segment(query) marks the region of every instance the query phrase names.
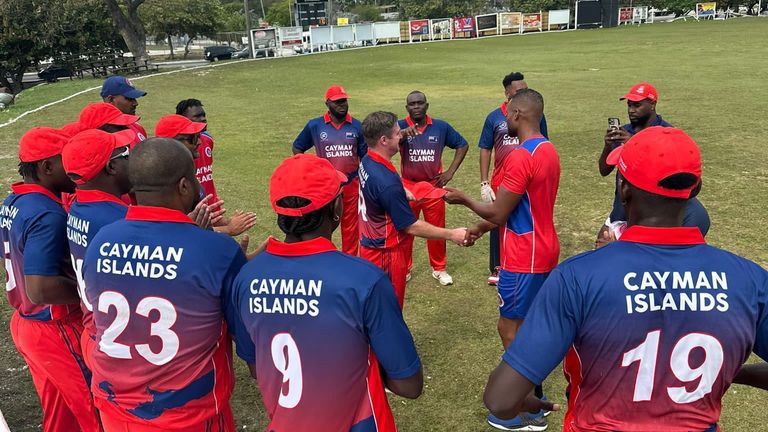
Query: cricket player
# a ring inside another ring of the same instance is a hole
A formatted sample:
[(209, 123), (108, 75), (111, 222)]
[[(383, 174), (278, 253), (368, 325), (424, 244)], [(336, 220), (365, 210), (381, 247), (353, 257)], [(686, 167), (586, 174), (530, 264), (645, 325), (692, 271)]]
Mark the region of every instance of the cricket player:
[[(499, 310), (498, 331), (505, 348), (511, 343), (528, 312), (529, 307), (552, 269), (556, 266), (559, 255), (559, 242), (554, 225), (554, 207), (559, 185), (560, 173), (559, 157), (555, 148), (542, 134), (539, 127), (543, 113), (544, 100), (540, 93), (530, 89), (522, 89), (510, 98), (507, 108), (507, 120), (509, 133), (520, 140), (519, 147), (511, 151), (504, 161), (501, 180), (495, 200), (489, 203), (472, 200), (464, 193), (451, 189), (445, 197), (449, 203), (465, 205), (486, 220), (469, 228), (470, 236), (479, 236), (497, 226), (501, 227), (501, 269), (498, 282)], [(505, 421), (490, 415), (487, 422), (500, 430), (546, 430), (547, 424), (543, 411), (531, 415), (525, 413), (513, 419)], [(537, 394), (543, 396), (542, 390), (538, 387)]]
[(62, 165), (61, 153), (69, 139), (55, 129), (37, 126), (23, 135), (19, 145), (19, 173), (24, 181), (11, 185), (11, 192), (0, 208), (0, 234), (4, 246), (7, 296), (10, 304), (15, 310), (11, 319), (11, 335), (18, 350), (28, 365), (43, 411), (43, 428), (44, 432), (75, 431), (98, 432), (100, 427), (89, 389), (90, 373), (85, 364), (80, 344), (83, 328), (76, 282), (69, 259), (66, 231), (67, 216), (61, 205), (61, 192), (74, 192), (74, 184), (66, 175)]
[(722, 398), (751, 351), (768, 360), (768, 273), (753, 262), (707, 244), (699, 228), (682, 226), (687, 201), (701, 189), (702, 162), (697, 144), (680, 129), (651, 127), (638, 133), (609, 155), (606, 162), (616, 166), (620, 173), (619, 190), (628, 218), (628, 227), (618, 242), (570, 258), (554, 270), (543, 287), (517, 337), (504, 354), (501, 363), (491, 375), (485, 393), (485, 403), (497, 417), (512, 418), (520, 409), (537, 410), (538, 402), (528, 396), (534, 385), (539, 383), (564, 359), (564, 370), (569, 383), (564, 431), (717, 431)]
[[(129, 177), (139, 205), (129, 207), (125, 219), (103, 227), (87, 249), (83, 269), (87, 300), (93, 306), (96, 337), (91, 363), (93, 372), (92, 391), (106, 431), (154, 432), (173, 430), (197, 432), (234, 431), (234, 426), (229, 401), (234, 383), (230, 336), (227, 329), (236, 329), (237, 314), (230, 301), (232, 282), (247, 259), (235, 241), (226, 236), (199, 228), (187, 215), (201, 198), (191, 153), (176, 140), (153, 138), (136, 144), (129, 159)], [(240, 354), (253, 352), (253, 346), (243, 342), (237, 347)]]
[[(104, 80), (100, 94), (104, 102), (112, 105), (119, 109), (122, 113), (136, 117), (136, 109), (138, 105), (138, 98), (146, 96), (147, 92), (137, 89), (129, 79), (123, 76), (115, 75)], [(133, 130), (137, 137), (137, 142), (145, 140), (148, 136), (146, 130), (137, 122), (128, 125), (129, 129)]]
[(77, 186), (74, 201), (69, 210), (66, 229), (71, 261), (77, 280), (84, 328), (81, 344), (86, 362), (90, 362), (90, 355), (95, 337), (95, 329), (93, 325), (93, 306), (87, 301), (82, 269), (85, 253), (96, 234), (102, 227), (124, 218), (129, 206), (120, 198), (131, 190), (131, 186), (128, 176), (128, 167), (129, 145), (136, 139), (133, 130), (125, 130), (112, 134), (92, 128), (72, 137), (62, 153), (62, 161), (65, 171)]
[(310, 120), (294, 141), (293, 146), (293, 154), (303, 153), (313, 147), (317, 155), (330, 161), (335, 168), (348, 176), (348, 181), (343, 190), (343, 211), (341, 223), (342, 251), (351, 255), (357, 256), (359, 252), (360, 238), (357, 221), (359, 197), (358, 193), (359, 185), (357, 177), (357, 171), (360, 160), (367, 152), (367, 147), (363, 137), (361, 124), (348, 113), (348, 96), (344, 88), (336, 84), (327, 89), (325, 96), (327, 111), (323, 116)]
[(255, 361), (259, 387), (270, 420), (267, 430), (277, 432), (393, 432), (397, 430), (384, 392), (383, 383), (394, 393), (411, 399), (420, 396), (423, 383), (421, 364), (411, 335), (404, 321), (388, 276), (368, 261), (339, 252), (330, 239), (342, 220), (343, 185), (347, 177), (328, 162), (313, 155), (295, 155), (279, 165), (270, 179), (270, 200), (277, 215), (277, 224), (285, 234), (284, 242), (270, 237), (264, 252), (245, 265), (236, 280), (234, 297), (246, 330), (237, 334), (248, 334), (256, 347), (249, 362)]
[(449, 240), (459, 245), (469, 245), (465, 240), (466, 228), (445, 229), (417, 219), (410, 207), (402, 181), (391, 161), (392, 157), (398, 153), (401, 136), (396, 116), (392, 113), (379, 111), (369, 114), (363, 122), (363, 131), (369, 150), (368, 154), (361, 160), (359, 169), (360, 187), (360, 196), (359, 221), (361, 237), (360, 256), (375, 264), (389, 275), (402, 309), (406, 282), (409, 236), (415, 236), (436, 240)]
[[(616, 148), (622, 145), (635, 134), (647, 128), (656, 126), (667, 127), (673, 127), (656, 112), (659, 95), (657, 89), (649, 83), (642, 82), (635, 85), (619, 100), (622, 101), (626, 100), (628, 116), (630, 122), (617, 129), (609, 127), (604, 138), (604, 146), (598, 161), (600, 174), (604, 177), (613, 172), (614, 167), (606, 162), (608, 154)], [(616, 185), (612, 210), (607, 220), (598, 233), (596, 244), (597, 248), (617, 238), (610, 228), (612, 224), (620, 224), (628, 219), (619, 198), (617, 173)], [(691, 198), (687, 204), (683, 226), (697, 226), (705, 237), (707, 235), (710, 225), (710, 219), (706, 209), (697, 198)]]
[[(406, 109), (409, 117), (398, 121), (402, 136), (400, 144), (401, 162), (401, 173), (404, 185), (407, 187), (415, 182), (429, 182), (438, 188), (448, 184), (462, 163), (468, 150), (467, 141), (448, 123), (442, 120), (431, 118), (427, 113), (429, 106), (425, 93), (413, 90), (406, 98)], [(444, 286), (453, 284), (453, 278), (446, 270), (447, 261), (446, 252), (446, 244), (444, 240), (427, 240), (429, 259), (432, 270), (432, 276)], [(445, 203), (441, 197), (409, 202), (416, 218), (423, 212), (425, 221), (437, 227), (445, 227)], [(442, 170), (442, 153), (445, 146), (455, 150), (453, 159), (447, 170)], [(406, 279), (409, 280), (412, 266), (413, 237), (409, 237), (407, 249), (407, 263), (408, 273)]]
[[(480, 151), (480, 189), (482, 200), (486, 202), (494, 201), (501, 181), (503, 172), (501, 168), (506, 157), (513, 149), (518, 147), (520, 142), (517, 136), (508, 134), (507, 123), (507, 104), (510, 98), (520, 90), (529, 88), (521, 72), (512, 72), (503, 78), (502, 83), (504, 90), (505, 99), (503, 103), (486, 117), (478, 144)], [(488, 285), (497, 285), (499, 276), (500, 264), (499, 230), (495, 228), (490, 232), (489, 270)], [(540, 133), (546, 138), (548, 138), (546, 117), (542, 114), (539, 126)], [(492, 154), (494, 161), (494, 168), (491, 176), (489, 178), (489, 172)]]

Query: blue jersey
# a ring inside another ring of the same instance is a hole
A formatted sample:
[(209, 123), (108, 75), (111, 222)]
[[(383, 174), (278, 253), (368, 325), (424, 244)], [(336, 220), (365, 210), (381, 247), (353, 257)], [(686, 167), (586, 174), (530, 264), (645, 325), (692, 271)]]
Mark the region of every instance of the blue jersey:
[(338, 252), (332, 242), (323, 237), (312, 240), (289, 244), (270, 239), (265, 252), (257, 256), (244, 266), (235, 283), (235, 301), (248, 334), (255, 345), (255, 351), (250, 353), (255, 361), (259, 387), (270, 419), (267, 429), (276, 432), (314, 431), (319, 432), (379, 432), (372, 410), (378, 396), (386, 404), (385, 394), (375, 394), (366, 378), (369, 367), (369, 350), (372, 349), (387, 376), (394, 379), (405, 379), (419, 372), (420, 362), (411, 335), (404, 321), (391, 284), (386, 274), (365, 260)]
[(294, 141), (292, 149), (304, 152), (315, 146), (316, 155), (330, 161), (337, 170), (348, 175), (350, 179), (357, 175), (357, 168), (360, 160), (367, 152), (367, 146), (364, 140), (361, 123), (349, 115), (341, 125), (334, 125), (328, 112), (323, 116), (310, 120)]
[(78, 189), (75, 194), (75, 200), (70, 208), (67, 220), (67, 237), (69, 241), (70, 256), (73, 268), (77, 278), (83, 316), (83, 324), (89, 335), (93, 337), (95, 332), (93, 326), (92, 317), (93, 307), (87, 300), (83, 278), (82, 267), (88, 245), (102, 227), (124, 218), (128, 208), (124, 201), (108, 193), (97, 190), (82, 190)]
[(552, 272), (539, 293), (519, 333), (503, 357), (510, 366), (534, 383), (540, 383), (565, 357), (564, 370), (569, 381), (569, 405), (566, 419), (567, 431), (703, 431), (718, 422), (722, 397), (751, 351), (768, 360), (768, 272), (746, 259), (707, 245), (698, 228), (656, 228), (633, 226), (625, 231), (620, 240), (600, 249), (582, 254), (565, 261)]
[[(401, 174), (403, 178), (413, 182), (425, 181), (432, 182), (436, 176), (442, 173), (442, 152), (444, 148), (458, 149), (466, 146), (467, 142), (451, 125), (444, 121), (427, 116), (425, 127), (419, 129), (420, 135), (409, 137), (400, 145), (401, 161)], [(416, 124), (408, 117), (399, 121), (400, 129), (405, 129)]]
[[(494, 154), (494, 163), (493, 184), (496, 188), (501, 181), (500, 168), (510, 152), (519, 146), (518, 138), (509, 136), (506, 119), (507, 113), (507, 101), (498, 108), (489, 113), (485, 120), (478, 144), (479, 148), (487, 150), (493, 150)], [(548, 139), (548, 132), (547, 127), (546, 118), (543, 114), (540, 123), (540, 131), (543, 136)]]
[(359, 225), (361, 237), (361, 245), (368, 248), (387, 248), (396, 246), (408, 236), (403, 231), (417, 221), (407, 200), (401, 179), (392, 163), (375, 152), (371, 152), (361, 160), (359, 168), (360, 186), (359, 213)]
[[(112, 416), (130, 421), (146, 421), (160, 429), (177, 428), (182, 429), (209, 419), (227, 406), (233, 387), (231, 344), (226, 328), (237, 328), (237, 313), (230, 300), (233, 281), (246, 259), (236, 242), (227, 236), (201, 229), (187, 216), (178, 211), (156, 207), (134, 206), (128, 209), (125, 219), (103, 227), (89, 244), (83, 266), (87, 300), (93, 305), (96, 340), (90, 364), (93, 372), (93, 393), (96, 406)], [(239, 354), (252, 352), (253, 347), (246, 343), (237, 346)]]
[(16, 183), (11, 186), (12, 192), (4, 201), (0, 210), (0, 233), (4, 247), (6, 275), (6, 292), (10, 304), (23, 318), (45, 321), (60, 319), (78, 310), (77, 305), (49, 305), (32, 303), (27, 294), (24, 276), (69, 276), (75, 279), (70, 262), (66, 233), (66, 214), (61, 205), (61, 200), (47, 189), (35, 184)]

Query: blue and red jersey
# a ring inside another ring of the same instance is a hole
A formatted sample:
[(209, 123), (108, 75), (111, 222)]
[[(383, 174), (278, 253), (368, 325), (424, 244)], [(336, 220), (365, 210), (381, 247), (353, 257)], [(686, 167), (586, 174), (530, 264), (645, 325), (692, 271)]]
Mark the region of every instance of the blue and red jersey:
[[(93, 305), (96, 340), (90, 364), (93, 372), (92, 389), (96, 406), (113, 418), (165, 428), (181, 429), (204, 422), (227, 408), (234, 383), (230, 341), (226, 328), (236, 328), (237, 313), (230, 300), (233, 281), (246, 259), (236, 242), (227, 236), (199, 228), (189, 217), (179, 211), (157, 207), (133, 206), (128, 209), (125, 219), (103, 227), (89, 245), (83, 267), (87, 300)], [(252, 345), (238, 345), (238, 354), (252, 352)]]
[(361, 239), (361, 246), (369, 248), (387, 248), (396, 246), (408, 236), (403, 231), (417, 221), (407, 200), (402, 181), (393, 164), (375, 152), (369, 152), (361, 161), (359, 167), (360, 189), (359, 210), (359, 223)]
[(560, 170), (559, 156), (553, 144), (543, 136), (529, 138), (525, 141), (507, 157), (501, 170), (503, 178), (500, 186), (515, 194), (523, 195), (521, 199), (510, 215), (500, 235), (501, 259), (501, 266), (503, 270), (520, 273), (547, 273), (557, 265), (560, 247), (554, 224), (554, 207), (559, 186)]
[(631, 226), (618, 241), (597, 250), (584, 253), (565, 261), (551, 273), (541, 290), (516, 338), (503, 357), (510, 366), (534, 383), (540, 383), (565, 357), (564, 370), (569, 383), (565, 431), (704, 431), (719, 421), (722, 398), (741, 366), (753, 351), (764, 359), (768, 359), (768, 272), (752, 262), (728, 252), (707, 245), (698, 228), (658, 228)]
[[(372, 392), (372, 383), (367, 380), (370, 349), (374, 352), (386, 376), (395, 379), (405, 379), (417, 374), (421, 365), (412, 337), (404, 321), (387, 275), (366, 260), (339, 252), (330, 240), (323, 238), (288, 244), (271, 238), (264, 253), (258, 255), (244, 266), (235, 282), (235, 301), (248, 334), (255, 345), (249, 362), (255, 360), (258, 382), (270, 422), (266, 429), (275, 432), (376, 432), (385, 430), (374, 415), (372, 406), (387, 402), (383, 390)], [(237, 346), (241, 344), (239, 339), (245, 332), (238, 331)]]
[(210, 203), (214, 203), (219, 200), (214, 183), (212, 170), (213, 166), (213, 153), (214, 141), (211, 135), (206, 132), (200, 133), (200, 144), (198, 149), (200, 156), (195, 159), (196, 176), (201, 185), (204, 192), (204, 196), (214, 195)]
[(348, 175), (350, 179), (357, 175), (357, 170), (360, 159), (367, 153), (367, 146), (364, 140), (361, 123), (348, 114), (341, 126), (333, 123), (330, 115), (327, 111), (324, 116), (310, 120), (294, 141), (293, 149), (304, 152), (314, 147), (317, 155), (330, 161), (337, 170)]
[[(447, 122), (426, 116), (426, 125), (418, 130), (421, 134), (414, 137), (409, 137), (400, 145), (401, 159), (401, 174), (403, 178), (413, 182), (425, 181), (432, 182), (436, 176), (442, 173), (442, 153), (445, 146), (454, 149), (462, 148), (467, 145), (467, 141)], [(414, 121), (409, 117), (398, 121), (400, 128), (405, 129), (415, 125)]]
[(12, 192), (4, 201), (0, 210), (0, 234), (3, 242), (6, 273), (6, 293), (10, 304), (23, 318), (44, 321), (57, 320), (79, 310), (78, 305), (49, 305), (32, 303), (28, 297), (25, 285), (25, 276), (69, 276), (75, 279), (69, 259), (69, 253), (66, 234), (66, 224), (67, 216), (58, 197), (44, 187), (34, 184), (15, 183), (11, 186)]
[[(519, 142), (517, 137), (510, 137), (508, 134), (508, 128), (506, 120), (507, 114), (507, 102), (504, 102), (500, 107), (492, 111), (486, 118), (478, 143), (479, 148), (487, 150), (493, 150), (494, 154), (494, 169), (492, 179), (496, 181), (491, 182), (494, 187), (497, 187), (500, 182), (500, 169), (506, 157), (511, 151), (519, 146)], [(544, 137), (548, 137), (546, 118), (543, 114), (540, 123), (540, 131)]]
[(95, 334), (92, 317), (93, 307), (88, 301), (85, 292), (85, 286), (82, 269), (86, 251), (90, 243), (98, 232), (105, 226), (125, 217), (128, 207), (121, 199), (103, 191), (95, 190), (84, 190), (78, 189), (75, 193), (75, 199), (69, 210), (66, 229), (72, 265), (77, 278), (83, 316), (83, 324), (90, 337)]

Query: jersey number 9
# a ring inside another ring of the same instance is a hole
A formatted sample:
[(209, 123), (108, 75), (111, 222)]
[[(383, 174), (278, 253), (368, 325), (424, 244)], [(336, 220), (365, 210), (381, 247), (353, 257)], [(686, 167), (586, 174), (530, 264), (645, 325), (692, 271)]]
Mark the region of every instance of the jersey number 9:
[[(297, 346), (292, 336), (288, 333), (278, 333), (273, 338), (271, 344), (271, 351), (273, 363), (275, 367), (282, 375), (282, 384), (278, 404), (285, 408), (294, 408), (299, 404), (303, 390), (303, 382), (301, 360), (300, 354)], [(283, 393), (283, 389), (287, 386), (287, 393)]]

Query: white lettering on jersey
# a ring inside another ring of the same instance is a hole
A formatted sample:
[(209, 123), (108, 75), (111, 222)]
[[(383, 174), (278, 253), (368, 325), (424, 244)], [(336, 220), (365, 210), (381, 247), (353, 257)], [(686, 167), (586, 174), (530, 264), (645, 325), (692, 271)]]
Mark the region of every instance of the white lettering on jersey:
[(319, 298), (321, 294), (323, 281), (319, 280), (289, 279), (253, 279), (250, 284), (250, 292), (252, 296), (249, 302), (250, 313), (297, 315), (308, 315), (314, 317), (319, 316)]
[(729, 308), (727, 292), (708, 292), (717, 290), (728, 291), (727, 273), (723, 272), (687, 272), (666, 271), (664, 272), (644, 272), (640, 274), (633, 272), (628, 273), (623, 277), (624, 288), (633, 293), (626, 296), (627, 314), (664, 311), (695, 311), (706, 312), (716, 310), (720, 312), (726, 312)]

